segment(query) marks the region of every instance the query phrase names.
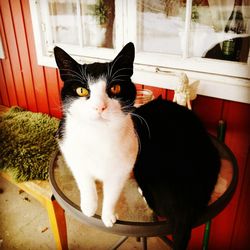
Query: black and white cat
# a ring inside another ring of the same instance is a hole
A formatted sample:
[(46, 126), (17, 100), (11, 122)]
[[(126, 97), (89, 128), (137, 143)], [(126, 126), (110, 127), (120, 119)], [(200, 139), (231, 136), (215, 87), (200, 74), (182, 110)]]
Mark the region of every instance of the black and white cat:
[(135, 87), (131, 80), (135, 53), (133, 43), (128, 43), (117, 56), (114, 60), (108, 63), (97, 63), (80, 65), (64, 51), (56, 46), (54, 50), (56, 60), (64, 85), (61, 92), (64, 113), (59, 130), (59, 142), (60, 148), (75, 178), (81, 194), (81, 208), (83, 213), (88, 216), (93, 216), (97, 208), (97, 194), (95, 184), (95, 180), (103, 181), (104, 196), (102, 212), (102, 220), (107, 227), (111, 227), (116, 221), (115, 206), (124, 185), (132, 170), (136, 179), (150, 207), (159, 215), (168, 217), (173, 229), (174, 249), (185, 249), (189, 241), (192, 225), (197, 217), (207, 205), (217, 179), (220, 163), (218, 154), (201, 123), (194, 113), (186, 108), (160, 98), (138, 108), (134, 108), (136, 93)]
[(88, 216), (93, 216), (97, 208), (97, 194), (95, 184), (95, 180), (99, 180), (103, 182), (103, 186), (104, 198), (102, 212), (102, 220), (107, 227), (111, 227), (116, 220), (114, 208), (124, 185), (132, 170), (138, 153), (138, 141), (135, 134), (133, 122), (129, 113), (135, 99), (136, 93), (136, 89), (130, 79), (133, 72), (134, 49), (132, 44), (128, 44), (112, 63), (97, 63), (81, 65), (76, 62), (68, 55), (64, 51), (57, 47), (54, 49), (56, 61), (59, 68), (61, 77), (64, 82), (64, 86), (61, 93), (63, 104), (64, 115), (60, 128), (62, 136), (59, 144), (66, 161), (70, 168), (75, 178), (81, 194), (81, 208), (83, 213)]

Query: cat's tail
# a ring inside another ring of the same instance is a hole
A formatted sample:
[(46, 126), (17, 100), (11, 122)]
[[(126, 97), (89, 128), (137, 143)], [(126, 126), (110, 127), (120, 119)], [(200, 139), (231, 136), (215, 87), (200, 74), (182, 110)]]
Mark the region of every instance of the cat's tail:
[(193, 222), (194, 221), (192, 217), (185, 215), (179, 215), (172, 224), (173, 226), (173, 250), (186, 250), (190, 239), (191, 238), (191, 234)]

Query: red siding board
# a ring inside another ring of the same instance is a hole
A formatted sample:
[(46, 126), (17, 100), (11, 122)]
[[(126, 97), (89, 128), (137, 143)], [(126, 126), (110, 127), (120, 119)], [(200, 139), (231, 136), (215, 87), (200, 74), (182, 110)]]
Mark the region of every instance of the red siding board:
[(26, 27), (27, 40), (29, 51), (31, 65), (31, 70), (33, 81), (35, 95), (37, 104), (37, 108), (39, 112), (47, 113), (48, 115), (49, 111), (49, 107), (47, 94), (45, 78), (44, 73), (44, 69), (43, 67), (38, 65), (37, 62), (35, 47), (34, 40), (32, 25), (29, 6), (29, 1), (27, 0), (23, 0), (22, 2), (22, 6), (24, 17), (25, 29)]
[(14, 24), (15, 34), (19, 34), (16, 37), (17, 45), (19, 54), (21, 71), (25, 88), (26, 98), (27, 96), (28, 109), (32, 111), (37, 111), (37, 107), (36, 100), (34, 93), (33, 81), (31, 72), (29, 54), (27, 42), (26, 33), (24, 25), (22, 9), (19, 1), (13, 0), (10, 1), (13, 19)]
[[(250, 239), (249, 235), (250, 229), (250, 214), (249, 210), (250, 198), (250, 166), (250, 152), (248, 152), (248, 159), (245, 166), (246, 170), (243, 181), (242, 188), (240, 195), (239, 204), (236, 217), (233, 234), (231, 246), (233, 246), (237, 246), (239, 250), (240, 249), (246, 249), (250, 247)], [(231, 247), (231, 250), (235, 250), (233, 249), (235, 248)]]
[(205, 226), (203, 225), (200, 226), (192, 230), (191, 239), (188, 246), (188, 250), (201, 250), (201, 248), (203, 240), (204, 230)]
[(59, 94), (57, 78), (57, 74), (56, 69), (50, 68), (46, 68), (45, 72), (47, 91), (48, 97), (50, 110), (50, 114), (53, 116), (60, 117), (61, 115), (60, 97)]
[(240, 226), (236, 229), (235, 224), (237, 221), (237, 214), (239, 213), (238, 206), (240, 200), (240, 196), (241, 190), (246, 188), (243, 185), (243, 177), (246, 176), (245, 169), (249, 144), (249, 117), (248, 115), (249, 105), (225, 101), (223, 110), (222, 117), (226, 122), (227, 125), (225, 142), (232, 151), (237, 158), (238, 165), (239, 169), (239, 175), (237, 188), (232, 200), (229, 204), (223, 211), (214, 221), (212, 225), (212, 230), (210, 242), (212, 249), (247, 249), (245, 244), (245, 248), (238, 248), (238, 242), (231, 243), (235, 231), (239, 230)]
[(222, 249), (225, 250), (229, 249), (232, 235), (233, 227), (235, 219), (235, 195), (232, 200), (229, 204), (217, 217), (212, 220), (211, 230), (210, 237), (209, 245), (209, 249), (220, 250)]
[(59, 70), (57, 70), (57, 74), (58, 84), (59, 91), (60, 93), (63, 86), (63, 82), (60, 77)]
[[(235, 217), (234, 225), (233, 226), (231, 236), (232, 241), (230, 247), (242, 245), (240, 246), (243, 247), (238, 249), (245, 249), (250, 246), (246, 244), (249, 242), (249, 236), (246, 236), (246, 232), (250, 233), (249, 232), (249, 226), (245, 228), (245, 223), (239, 224), (239, 221), (243, 221), (241, 216), (245, 213), (244, 208), (245, 204), (247, 204), (249, 212), (250, 197), (248, 192), (247, 194), (245, 190), (249, 190), (250, 169), (250, 165), (247, 164), (248, 160), (249, 150), (250, 140), (249, 142), (250, 124), (250, 106), (246, 104), (232, 102), (226, 101), (223, 115), (227, 123), (226, 143), (230, 148), (236, 156), (239, 168), (239, 173), (238, 184), (236, 192), (234, 198), (232, 202), (232, 208), (229, 214), (231, 218)], [(236, 242), (234, 237), (233, 237), (236, 232), (242, 232), (242, 239), (244, 234), (245, 238), (240, 242)], [(248, 213), (248, 218), (250, 217)]]
[(243, 158), (244, 163), (245, 161), (247, 156), (249, 144), (250, 122), (250, 105), (235, 102), (225, 101), (225, 106), (223, 114), (224, 119), (227, 121), (227, 126), (226, 143), (231, 146), (232, 151), (242, 158)]
[(57, 82), (58, 91), (57, 96), (59, 104), (58, 115), (57, 117), (60, 118), (62, 117), (62, 107), (61, 94), (61, 90), (63, 86), (63, 82), (60, 77), (59, 70), (56, 70)]
[(223, 105), (223, 100), (219, 99), (206, 97), (202, 96), (197, 96), (197, 98), (193, 101), (192, 102), (192, 109), (199, 117), (205, 125), (208, 131), (212, 134), (216, 135), (217, 131), (218, 122), (221, 118), (222, 111)]
[[(4, 73), (1, 77), (2, 79), (5, 78), (5, 83), (5, 84), (7, 88), (7, 92), (9, 100), (9, 105), (18, 105), (17, 95), (16, 94), (16, 90), (13, 77), (12, 71), (9, 54), (8, 51), (7, 40), (6, 42), (5, 32), (3, 24), (3, 20), (2, 7), (1, 10), (1, 16), (0, 29), (3, 46), (3, 47), (5, 54), (5, 59), (0, 61), (2, 61), (3, 74)], [(0, 3), (1, 5), (1, 1)]]
[(167, 90), (167, 100), (172, 101), (174, 97), (174, 90)]
[(14, 29), (14, 24), (12, 18), (12, 13), (9, 4), (10, 3), (6, 0), (2, 0), (1, 3), (1, 8), (3, 20), (3, 24), (5, 32), (6, 40), (8, 45), (8, 49), (11, 67), (12, 69), (12, 73), (15, 85), (17, 98), (18, 100), (18, 105), (24, 108), (27, 108), (27, 102), (24, 84), (21, 71), (22, 71), (20, 62), (19, 57), (19, 53), (17, 47), (16, 39), (16, 35)]
[(4, 74), (3, 69), (1, 61), (0, 64), (0, 90), (1, 104), (7, 106), (11, 105), (10, 104), (7, 90), (5, 77)]

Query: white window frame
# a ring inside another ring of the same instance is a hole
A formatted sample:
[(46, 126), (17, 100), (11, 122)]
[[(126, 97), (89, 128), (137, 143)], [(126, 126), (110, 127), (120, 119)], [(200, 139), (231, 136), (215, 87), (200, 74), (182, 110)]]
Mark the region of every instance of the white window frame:
[(0, 37), (0, 59), (4, 59), (5, 58), (4, 49), (3, 48), (1, 36)]
[[(198, 94), (213, 97), (245, 103), (250, 103), (250, 63), (248, 59), (248, 64), (221, 60), (193, 57), (188, 57), (189, 28), (191, 14), (192, 0), (188, 0), (186, 14), (185, 37), (186, 45), (182, 55), (178, 56), (155, 53), (138, 52), (136, 53), (134, 74), (132, 79), (136, 83), (156, 87), (170, 89), (174, 89), (179, 80), (179, 76), (180, 72), (185, 72), (191, 81), (199, 80)], [(136, 0), (115, 0), (115, 10), (116, 14), (115, 27), (116, 32), (115, 43), (115, 49), (97, 48), (85, 48), (77, 46), (68, 46), (57, 44), (66, 50), (70, 54), (80, 63), (90, 63), (96, 61), (111, 61), (124, 45), (129, 41), (133, 41), (136, 48), (136, 31), (137, 7)], [(53, 42), (49, 53), (45, 54), (46, 41), (51, 41), (51, 34), (42, 31), (49, 25), (49, 17), (43, 25), (38, 13), (41, 8), (45, 11), (46, 0), (30, 0), (30, 5), (35, 41), (38, 64), (43, 66), (56, 67), (52, 50)]]

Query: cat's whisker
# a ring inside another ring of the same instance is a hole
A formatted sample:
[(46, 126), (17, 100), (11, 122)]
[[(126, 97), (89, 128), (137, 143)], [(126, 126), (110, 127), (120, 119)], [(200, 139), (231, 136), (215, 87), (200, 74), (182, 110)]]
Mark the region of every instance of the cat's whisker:
[[(86, 65), (79, 65), (79, 68), (82, 76), (87, 83), (86, 67)], [(84, 70), (83, 68), (84, 66)]]
[(129, 113), (130, 113), (134, 110), (134, 106), (132, 105), (126, 105), (128, 106), (124, 106), (121, 108), (124, 112)]
[(134, 101), (128, 100), (124, 102), (125, 101), (119, 100), (124, 103), (125, 106), (132, 106), (130, 107), (134, 106)]
[[(87, 70), (87, 65), (85, 63), (84, 68), (84, 75), (86, 79), (86, 82), (88, 82), (87, 79), (88, 81)], [(83, 66), (82, 65), (82, 67), (83, 67)]]
[(62, 107), (65, 114), (69, 112), (67, 111), (69, 111), (71, 106), (74, 99), (69, 97), (67, 97), (67, 101), (65, 100), (64, 99)]
[(113, 81), (117, 81), (115, 82), (120, 81), (118, 82), (127, 81), (125, 79), (121, 79), (117, 78), (118, 79), (110, 79), (112, 80), (108, 83), (112, 83)]
[(112, 73), (112, 77), (115, 77), (118, 72), (125, 70), (132, 70), (133, 72), (133, 68), (127, 68), (129, 67), (125, 68), (126, 67), (119, 69), (115, 72), (114, 73), (113, 75)]
[(80, 76), (82, 75), (78, 74), (80, 73), (72, 69), (66, 68), (60, 68), (60, 71), (68, 71)]
[(112, 65), (109, 73), (111, 74), (109, 76), (111, 77), (113, 69), (113, 68), (116, 63), (122, 56), (121, 54), (120, 56), (116, 57), (114, 61), (113, 60)]
[(138, 144), (138, 155), (141, 151), (141, 141), (139, 136), (136, 130), (135, 133), (135, 134), (137, 138)]
[(116, 80), (118, 79), (116, 78), (123, 77), (129, 77), (126, 75), (118, 75), (116, 76), (111, 78), (111, 81)]
[(80, 73), (74, 70), (68, 69), (61, 68), (63, 69), (61, 69), (59, 70), (63, 73), (61, 75), (65, 74), (62, 72), (68, 72), (72, 73), (72, 76), (75, 76), (82, 80), (84, 80), (82, 75), (80, 74), (78, 74)]
[(110, 63), (108, 63), (107, 66), (107, 76), (110, 77)]
[(79, 79), (68, 79), (70, 80), (66, 80), (65, 83), (76, 82), (80, 82), (82, 85), (83, 81)]
[(83, 83), (82, 80), (75, 78), (76, 79), (73, 78), (71, 79), (65, 80), (64, 83), (68, 83), (77, 82)]
[(52, 108), (53, 111), (62, 112), (63, 112), (63, 109), (61, 103), (60, 104), (56, 104), (56, 102)]
[(134, 100), (127, 100), (125, 101), (120, 98), (119, 97), (119, 101), (125, 105), (126, 106), (132, 106), (130, 107), (134, 106)]
[(139, 119), (142, 125), (144, 123), (146, 125), (149, 137), (150, 138), (151, 138), (151, 134), (149, 126), (146, 120), (141, 116), (132, 112), (130, 113), (132, 117), (133, 116)]
[[(61, 76), (68, 76), (72, 78), (72, 81), (74, 79), (78, 79), (79, 81), (84, 82), (84, 80), (81, 76), (81, 78), (78, 76), (68, 73), (66, 74), (62, 73)], [(66, 79), (66, 81), (67, 81), (67, 80)]]
[(75, 75), (84, 80), (84, 75), (83, 75), (78, 72), (74, 70), (69, 70), (67, 71), (71, 72)]

